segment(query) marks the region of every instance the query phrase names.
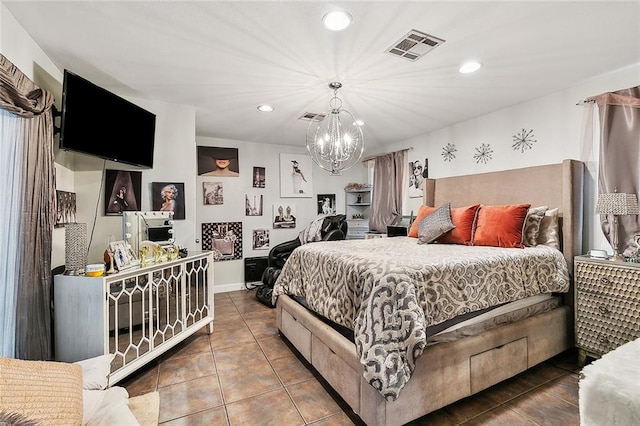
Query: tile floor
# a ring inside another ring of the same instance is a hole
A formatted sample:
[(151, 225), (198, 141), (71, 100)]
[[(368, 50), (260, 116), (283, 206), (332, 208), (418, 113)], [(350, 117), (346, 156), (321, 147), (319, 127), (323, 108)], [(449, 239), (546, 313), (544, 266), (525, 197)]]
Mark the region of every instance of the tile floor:
[[(317, 374), (303, 358), (299, 358), (284, 339), (278, 335), (274, 311), (255, 300), (255, 290), (233, 292), (215, 294), (214, 332), (208, 336), (205, 328), (118, 384), (125, 387), (132, 397), (158, 389), (160, 396), (160, 425), (359, 425), (363, 424)], [(511, 379), (414, 421), (409, 425), (579, 425), (577, 355), (569, 351)]]

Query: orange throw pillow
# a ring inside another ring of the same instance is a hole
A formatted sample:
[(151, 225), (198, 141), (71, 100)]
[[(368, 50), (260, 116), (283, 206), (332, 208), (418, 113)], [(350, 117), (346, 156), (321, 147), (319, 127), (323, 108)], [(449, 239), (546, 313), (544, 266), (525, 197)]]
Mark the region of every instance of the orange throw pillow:
[(421, 220), (428, 215), (434, 212), (437, 208), (424, 205), (421, 205), (415, 218), (410, 228), (408, 235), (409, 237), (418, 238), (418, 225)]
[(451, 219), (455, 227), (454, 229), (438, 239), (437, 243), (450, 244), (471, 245), (472, 240), (473, 229), (476, 213), (481, 204), (475, 204), (470, 206), (455, 208), (451, 208)]
[(488, 246), (512, 248), (523, 248), (522, 241), (522, 232), (523, 226), (530, 204), (518, 204), (516, 205), (486, 206), (482, 206), (479, 211), (475, 230), (473, 238), (473, 245), (478, 246)]

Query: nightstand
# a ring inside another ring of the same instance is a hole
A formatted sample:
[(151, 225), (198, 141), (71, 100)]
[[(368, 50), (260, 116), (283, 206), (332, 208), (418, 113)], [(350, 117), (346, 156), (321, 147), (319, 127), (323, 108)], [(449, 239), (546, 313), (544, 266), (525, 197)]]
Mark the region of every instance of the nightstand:
[(587, 356), (597, 358), (627, 342), (640, 338), (640, 264), (636, 263), (601, 260), (578, 255), (574, 260), (575, 294), (575, 342), (579, 352), (578, 364), (583, 366)]

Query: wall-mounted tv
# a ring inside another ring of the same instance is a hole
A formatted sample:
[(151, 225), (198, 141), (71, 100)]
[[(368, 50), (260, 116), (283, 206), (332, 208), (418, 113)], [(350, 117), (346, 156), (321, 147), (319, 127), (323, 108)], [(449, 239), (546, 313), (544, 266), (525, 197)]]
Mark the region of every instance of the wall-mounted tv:
[(153, 164), (156, 115), (67, 70), (64, 71), (62, 102), (61, 129), (59, 147), (63, 150), (74, 151), (114, 161), (145, 168), (152, 168)]

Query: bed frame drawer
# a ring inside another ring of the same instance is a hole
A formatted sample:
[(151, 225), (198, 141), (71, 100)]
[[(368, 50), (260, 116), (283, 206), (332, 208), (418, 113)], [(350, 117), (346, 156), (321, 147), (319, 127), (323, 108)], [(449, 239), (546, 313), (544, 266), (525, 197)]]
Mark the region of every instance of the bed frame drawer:
[(354, 410), (355, 412), (359, 412), (360, 396), (360, 383), (361, 373), (356, 371), (318, 338), (312, 335), (312, 363), (314, 367)]
[(307, 361), (311, 363), (311, 332), (284, 308), (281, 314), (281, 323), (280, 327), (282, 332), (286, 335), (290, 342), (294, 345)]
[(470, 374), (471, 394), (475, 393), (487, 388), (501, 381), (511, 377), (527, 369), (527, 338), (522, 338), (486, 351), (470, 357)]

